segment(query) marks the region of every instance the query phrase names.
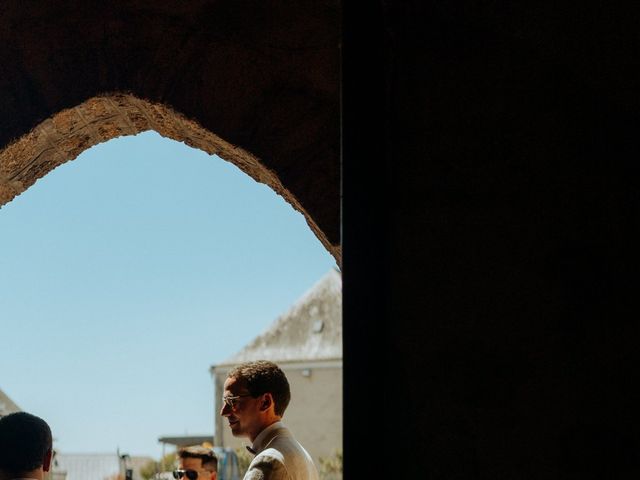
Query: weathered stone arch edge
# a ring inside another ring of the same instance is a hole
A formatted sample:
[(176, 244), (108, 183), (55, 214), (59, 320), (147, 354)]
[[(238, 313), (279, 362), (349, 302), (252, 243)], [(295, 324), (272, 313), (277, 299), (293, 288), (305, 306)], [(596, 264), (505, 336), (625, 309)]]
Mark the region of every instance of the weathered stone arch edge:
[(232, 163), (257, 181), (270, 187), (294, 208), (303, 214), (310, 228), (325, 247), (341, 265), (341, 245), (331, 245), (324, 233), (291, 193), (283, 185), (275, 173), (264, 166), (255, 156), (239, 147), (234, 146), (167, 106), (145, 100), (127, 93), (106, 93), (92, 98), (73, 108), (63, 110), (42, 122), (31, 131), (0, 151), (0, 206), (6, 204), (52, 170), (62, 164), (75, 159), (84, 151), (93, 146), (120, 136), (133, 135), (152, 129), (165, 137), (178, 141), (211, 154), (215, 154)]

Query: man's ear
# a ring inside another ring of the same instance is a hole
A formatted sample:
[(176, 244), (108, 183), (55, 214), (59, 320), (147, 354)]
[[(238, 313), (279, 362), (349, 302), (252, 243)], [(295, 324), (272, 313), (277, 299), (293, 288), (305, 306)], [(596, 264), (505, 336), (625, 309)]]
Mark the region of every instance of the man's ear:
[(53, 453), (52, 449), (51, 448), (47, 450), (43, 459), (43, 471), (47, 472), (50, 471), (52, 461)]
[(264, 395), (260, 405), (260, 409), (261, 411), (265, 411), (267, 410), (274, 404), (272, 395), (269, 393), (264, 394)]
[(215, 471), (211, 472), (210, 480), (217, 480), (217, 473), (218, 472)]

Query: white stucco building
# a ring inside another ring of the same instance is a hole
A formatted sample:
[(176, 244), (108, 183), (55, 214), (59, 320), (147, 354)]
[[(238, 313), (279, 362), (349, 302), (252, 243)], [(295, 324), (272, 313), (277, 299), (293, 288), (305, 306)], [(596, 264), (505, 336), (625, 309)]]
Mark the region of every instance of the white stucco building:
[(320, 457), (329, 457), (337, 450), (342, 450), (342, 283), (340, 273), (332, 269), (285, 313), (275, 320), (269, 328), (238, 352), (210, 369), (214, 384), (215, 406), (215, 433), (216, 445), (226, 447), (239, 447), (248, 442), (244, 439), (233, 438), (224, 420), (219, 414), (224, 382), (230, 369), (243, 362), (263, 359), (275, 362), (283, 369), (291, 385), (292, 398), (283, 420), (312, 456), (317, 464)]

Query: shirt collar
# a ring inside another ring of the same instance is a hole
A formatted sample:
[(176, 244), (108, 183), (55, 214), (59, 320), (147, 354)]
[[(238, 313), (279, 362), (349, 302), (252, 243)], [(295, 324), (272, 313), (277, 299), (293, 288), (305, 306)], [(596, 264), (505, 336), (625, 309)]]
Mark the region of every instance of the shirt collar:
[(268, 426), (262, 430), (254, 440), (251, 448), (254, 452), (259, 453), (266, 447), (267, 441), (270, 433), (280, 428), (284, 427), (283, 421), (278, 421)]

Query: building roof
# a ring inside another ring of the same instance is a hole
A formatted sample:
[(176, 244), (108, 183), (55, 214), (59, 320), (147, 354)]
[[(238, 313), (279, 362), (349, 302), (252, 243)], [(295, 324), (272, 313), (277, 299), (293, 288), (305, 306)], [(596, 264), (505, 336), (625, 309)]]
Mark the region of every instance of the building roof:
[(67, 473), (66, 480), (106, 480), (110, 477), (120, 473), (120, 465), (118, 456), (114, 453), (108, 454), (62, 454), (58, 453), (56, 456), (56, 469)]
[[(116, 453), (90, 454), (63, 454), (57, 453), (55, 461), (55, 469), (59, 472), (66, 472), (66, 480), (110, 480), (120, 473), (120, 459)], [(139, 472), (140, 467), (153, 459), (149, 457), (134, 457), (128, 457), (127, 464), (127, 468), (133, 468), (134, 480), (138, 480), (141, 478)]]
[(17, 404), (15, 404), (0, 388), (0, 417), (5, 416), (9, 414), (21, 411)]
[(341, 274), (336, 270), (332, 269), (292, 306), (289, 310), (274, 321), (267, 330), (238, 352), (212, 368), (231, 366), (248, 361), (263, 359), (279, 362), (313, 361), (342, 359), (342, 283)]
[(185, 435), (183, 436), (163, 436), (158, 438), (159, 442), (177, 446), (178, 447), (182, 447), (194, 445), (201, 445), (206, 442), (213, 443), (214, 439), (213, 435)]

